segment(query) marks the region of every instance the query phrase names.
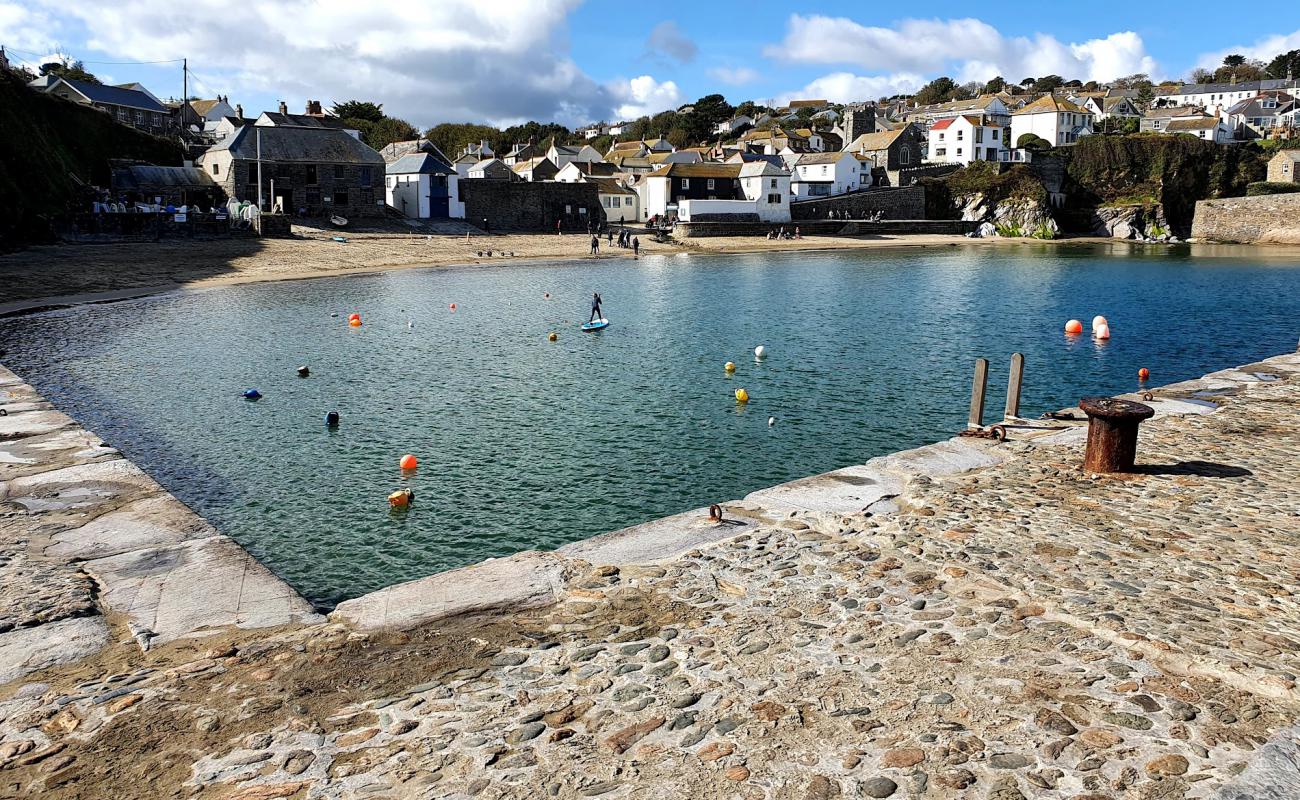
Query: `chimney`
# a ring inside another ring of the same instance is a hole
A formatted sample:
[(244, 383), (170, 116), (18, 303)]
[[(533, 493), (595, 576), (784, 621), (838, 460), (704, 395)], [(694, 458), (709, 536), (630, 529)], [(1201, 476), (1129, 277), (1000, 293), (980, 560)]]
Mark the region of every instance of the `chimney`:
[(242, 104), (238, 104), (235, 106), (236, 118), (242, 119), (244, 115), (243, 114)]
[(280, 100), (278, 108), (280, 114), (288, 115), (288, 110), (286, 102)]
[(310, 116), (315, 116), (317, 117), (324, 116), (322, 109), (321, 102), (318, 100), (308, 100), (306, 104), (306, 114)]

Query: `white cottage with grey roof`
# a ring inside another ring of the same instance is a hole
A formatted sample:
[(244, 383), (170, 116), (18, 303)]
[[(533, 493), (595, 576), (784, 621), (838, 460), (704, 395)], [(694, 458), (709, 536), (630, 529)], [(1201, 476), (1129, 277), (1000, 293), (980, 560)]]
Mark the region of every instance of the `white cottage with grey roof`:
[(402, 157), (387, 166), (385, 179), (387, 204), (410, 218), (423, 219), (443, 219), (452, 218), (463, 219), (465, 215), (464, 202), (459, 198), (458, 175), (454, 168), (428, 153), (413, 153)]

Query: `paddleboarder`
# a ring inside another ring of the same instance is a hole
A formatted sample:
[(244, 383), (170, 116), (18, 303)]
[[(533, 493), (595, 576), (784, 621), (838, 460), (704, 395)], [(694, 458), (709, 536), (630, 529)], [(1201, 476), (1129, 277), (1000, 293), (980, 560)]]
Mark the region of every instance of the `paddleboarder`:
[(593, 293), (592, 309), (589, 323), (598, 319), (603, 319), (603, 314), (601, 308), (601, 296), (597, 293)]

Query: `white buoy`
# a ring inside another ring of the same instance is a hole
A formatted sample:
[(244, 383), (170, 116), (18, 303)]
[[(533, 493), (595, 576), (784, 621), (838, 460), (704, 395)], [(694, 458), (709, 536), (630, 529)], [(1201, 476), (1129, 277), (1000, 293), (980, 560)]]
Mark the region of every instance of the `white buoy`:
[(772, 417), (769, 417), (768, 422), (769, 427), (773, 427), (776, 423), (776, 419), (773, 415)]
[(414, 328), (414, 324), (413, 320), (408, 320), (408, 329), (412, 329)]
[(766, 354), (766, 349), (764, 345), (760, 345), (755, 348), (754, 352), (756, 359), (763, 359)]

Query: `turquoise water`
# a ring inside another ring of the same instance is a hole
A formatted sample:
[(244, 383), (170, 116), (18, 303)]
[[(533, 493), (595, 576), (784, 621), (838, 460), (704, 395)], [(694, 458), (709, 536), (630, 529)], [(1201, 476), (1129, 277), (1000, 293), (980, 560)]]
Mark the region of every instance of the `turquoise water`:
[[(1300, 327), (1300, 262), (1081, 246), (667, 257), (437, 269), (192, 291), (0, 321), (6, 364), (128, 456), (315, 602), (325, 605), (396, 582), (528, 548), (542, 549), (950, 436), (964, 425), (973, 359), (991, 359), (989, 417), (1000, 415), (1009, 355), (1026, 354), (1025, 416), (1070, 405), (1084, 395), (1134, 390), (1138, 368), (1147, 367), (1158, 385), (1295, 349)], [(1114, 335), (1105, 345), (1061, 334), (1066, 318), (1090, 319), (1106, 314)], [(592, 291), (601, 291), (611, 326), (599, 334), (579, 333)], [(402, 486), (414, 487), (417, 502), (408, 513), (391, 513), (385, 495)], [(421, 459), (417, 472), (403, 476), (396, 463), (408, 451)], [(343, 424), (332, 433), (322, 423), (328, 410), (339, 410)], [(239, 396), (249, 386), (265, 395), (255, 404)], [(732, 396), (740, 386), (753, 398), (742, 408)], [(348, 328), (348, 313), (361, 313), (364, 326)], [(770, 353), (761, 363), (751, 353), (761, 343)]]

